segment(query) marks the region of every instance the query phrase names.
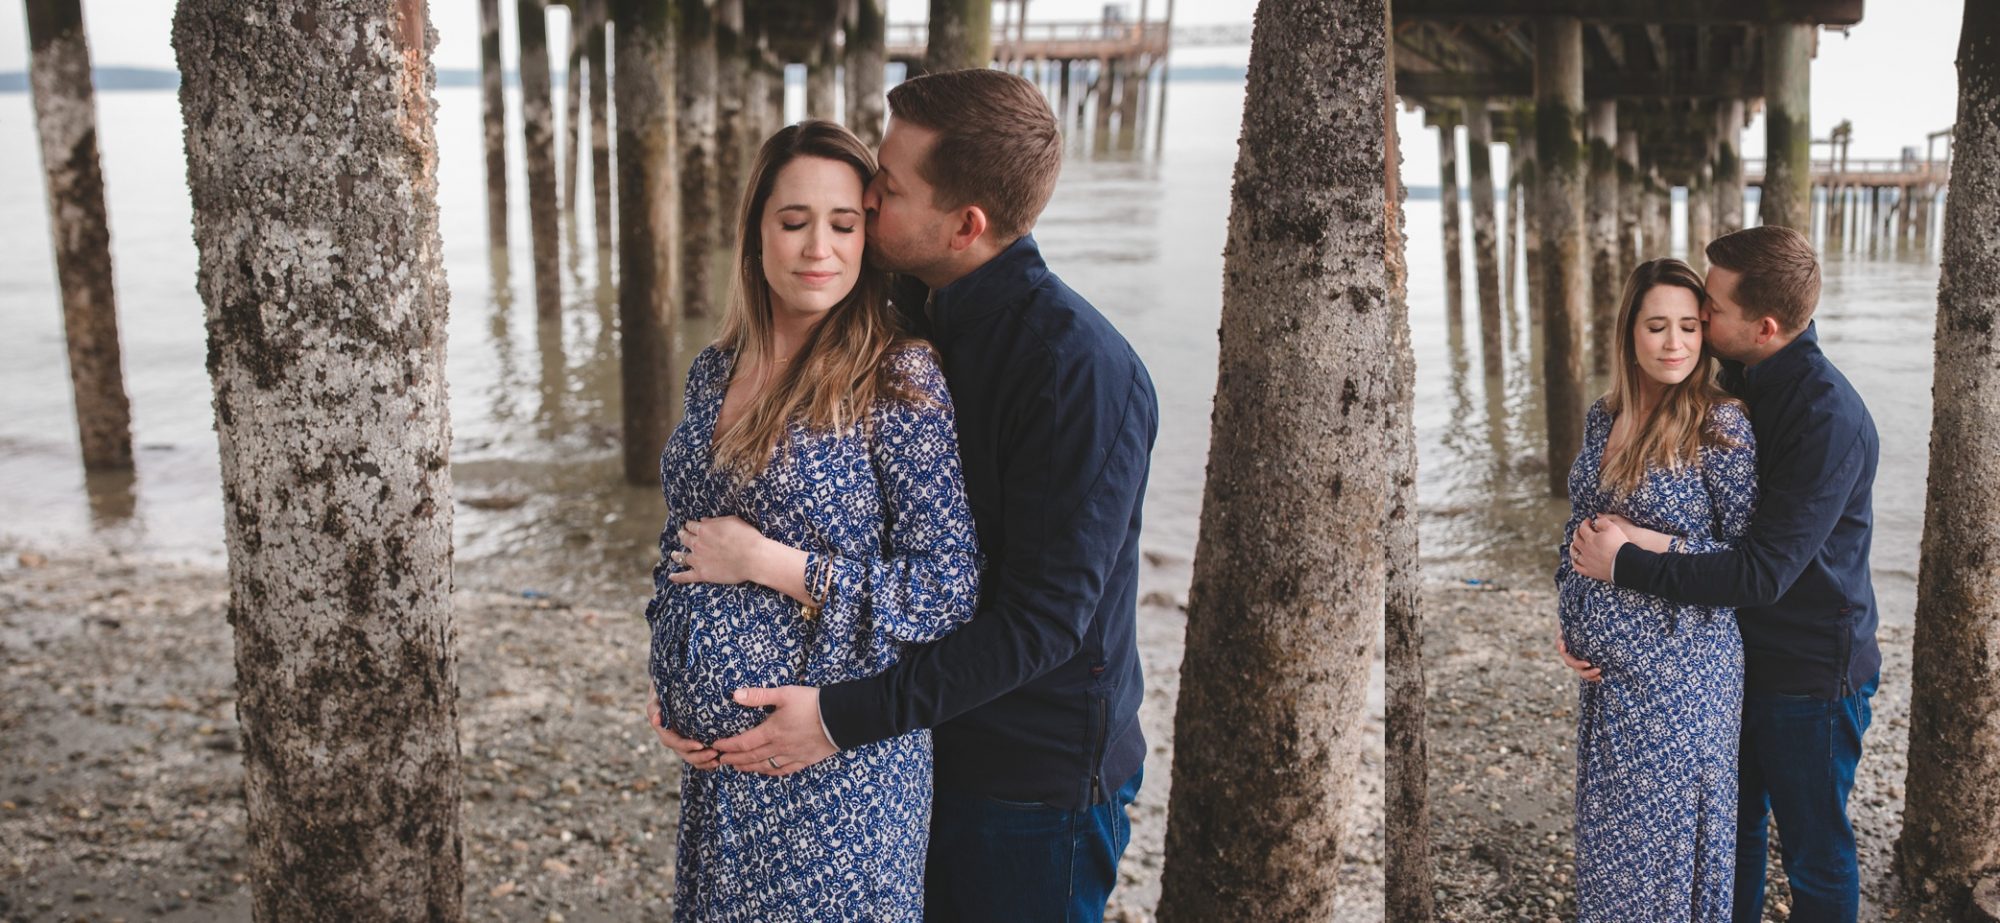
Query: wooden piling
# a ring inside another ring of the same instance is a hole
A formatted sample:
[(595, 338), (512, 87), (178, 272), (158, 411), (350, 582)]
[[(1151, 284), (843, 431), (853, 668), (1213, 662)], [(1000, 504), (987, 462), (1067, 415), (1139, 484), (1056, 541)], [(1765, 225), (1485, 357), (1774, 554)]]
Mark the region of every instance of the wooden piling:
[(1760, 218), (1761, 224), (1787, 226), (1808, 234), (1812, 191), (1810, 155), (1810, 63), (1815, 40), (1814, 25), (1778, 24), (1765, 27), (1764, 72), (1766, 139), (1766, 168), (1762, 186)]
[(1115, 108), (1115, 91), (1118, 78), (1119, 59), (1111, 58), (1098, 60), (1096, 83), (1096, 110), (1095, 115), (1096, 137), (1100, 144), (1108, 137)]
[(1468, 140), (1467, 157), (1472, 213), (1474, 264), (1479, 313), (1482, 351), (1487, 375), (1498, 375), (1500, 371), (1502, 335), (1500, 275), (1498, 261), (1501, 255), (1496, 249), (1495, 195), (1491, 164), (1491, 121), (1487, 100), (1474, 98), (1465, 104), (1464, 115)]
[(1715, 200), (1713, 186), (1713, 165), (1708, 162), (1698, 165), (1687, 186), (1686, 261), (1696, 272), (1705, 273), (1707, 268), (1705, 250), (1707, 243), (1714, 238), (1714, 218)]
[(560, 315), (558, 215), (550, 78), (547, 44), (545, 0), (517, 0), (520, 55), (518, 70), (521, 89), (537, 316), (544, 321), (552, 321)]
[(679, 175), (675, 84), (676, 46), (672, 9), (658, 0), (613, 0), (616, 72), (620, 351), (623, 416), (623, 470), (628, 484), (656, 484), (659, 477), (659, 456), (676, 421), (673, 334), (680, 253), (677, 241)]
[(483, 138), (485, 155), (489, 248), (503, 256), (507, 247), (507, 182), (504, 101), (499, 0), (480, 0), (482, 103)]
[[(1544, 235), (1534, 225), (1541, 219), (1537, 209), (1540, 186), (1538, 147), (1539, 138), (1534, 103), (1516, 105), (1513, 112), (1517, 141), (1515, 150), (1520, 162), (1518, 177), (1520, 206), (1517, 210), (1519, 220), (1511, 219), (1517, 238), (1517, 246), (1523, 251), (1522, 268), (1527, 281), (1521, 288), (1525, 293), (1527, 316), (1531, 324), (1541, 323), (1545, 286), (1543, 280), (1543, 249)], [(1579, 194), (1577, 205), (1581, 205), (1582, 198)]]
[(1535, 216), (1544, 269), (1541, 275), (1549, 489), (1552, 496), (1566, 496), (1569, 467), (1581, 448), (1586, 402), (1584, 398), (1584, 320), (1590, 311), (1590, 275), (1584, 228), (1587, 169), (1584, 142), (1583, 50), (1580, 19), (1565, 16), (1537, 18), (1534, 23), (1537, 186)]
[(717, 195), (715, 177), (717, 59), (714, 21), (706, 0), (677, 0), (677, 63), (678, 139), (680, 170), (681, 307), (686, 316), (697, 318), (711, 315), (714, 301), (712, 264), (717, 247)]
[(99, 157), (91, 62), (79, 0), (28, 0), (26, 7), (30, 49), (30, 84), (43, 169), (81, 453), (86, 471), (117, 471), (133, 467), (129, 400), (124, 387), (106, 209)]
[(1715, 206), (1714, 229), (1717, 237), (1742, 229), (1744, 223), (1744, 189), (1741, 150), (1744, 104), (1742, 99), (1719, 100), (1715, 106), (1716, 126), (1716, 150), (1714, 174)]
[(863, 142), (872, 148), (879, 145), (885, 126), (884, 70), (886, 61), (886, 10), (883, 0), (856, 0), (856, 14), (847, 45), (847, 125)]
[(1618, 126), (1617, 163), (1620, 195), (1619, 204), (1618, 258), (1620, 280), (1642, 261), (1642, 213), (1645, 200), (1640, 161), (1637, 127), (1625, 120)]
[(593, 192), (594, 241), (600, 267), (606, 267), (614, 246), (612, 199), (613, 169), (611, 160), (610, 111), (607, 35), (608, 15), (607, 0), (577, 0), (587, 11), (587, 30), (585, 42), (585, 58), (588, 68), (588, 82)]
[(1463, 288), (1463, 252), (1461, 240), (1461, 203), (1457, 178), (1458, 171), (1456, 135), (1456, 120), (1448, 115), (1438, 119), (1437, 131), (1440, 171), (1439, 200), (1443, 231), (1442, 250), (1446, 283), (1446, 314), (1452, 323), (1462, 322)]
[(806, 117), (828, 120), (839, 120), (841, 85), (839, 77), (840, 49), (838, 42), (839, 29), (829, 29), (814, 50), (807, 64), (806, 99)]
[(737, 237), (737, 209), (748, 164), (762, 138), (751, 128), (752, 64), (748, 49), (751, 44), (745, 33), (745, 0), (724, 0), (716, 7), (717, 79), (716, 173), (718, 238), (726, 250)]
[(573, 227), (577, 215), (576, 194), (580, 150), (584, 60), (585, 11), (580, 0), (571, 0), (565, 5), (569, 14), (568, 47), (566, 58), (563, 140), (561, 208)]
[(1589, 148), (1589, 195), (1586, 213), (1588, 231), (1591, 292), (1589, 317), (1593, 343), (1591, 368), (1599, 375), (1609, 373), (1621, 282), (1618, 237), (1618, 219), (1620, 192), (1617, 152), (1618, 131), (1616, 102), (1610, 98), (1590, 103), (1588, 122)]
[(930, 0), (928, 36), (923, 68), (926, 72), (985, 67), (992, 61), (991, 24), (993, 1), (989, 0)]

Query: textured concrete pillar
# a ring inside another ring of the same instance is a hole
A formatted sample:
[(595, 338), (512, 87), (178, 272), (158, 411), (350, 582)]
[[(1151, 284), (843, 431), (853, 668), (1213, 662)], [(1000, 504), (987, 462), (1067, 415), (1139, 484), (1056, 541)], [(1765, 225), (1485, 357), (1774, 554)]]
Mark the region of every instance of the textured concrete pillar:
[(846, 104), (847, 125), (866, 144), (872, 148), (879, 145), (884, 129), (885, 112), (884, 77), (886, 45), (886, 11), (883, 0), (856, 0), (857, 8), (853, 28), (849, 31), (846, 52), (848, 73)]
[(507, 182), (503, 78), (499, 0), (480, 0), (482, 101), (483, 136), (486, 174), (489, 248), (503, 255), (507, 245)]
[(840, 49), (837, 30), (831, 30), (824, 36), (808, 62), (806, 89), (806, 117), (828, 120), (839, 120), (841, 85), (839, 77)]
[(1591, 276), (1590, 323), (1592, 334), (1592, 369), (1599, 374), (1608, 373), (1621, 283), (1618, 240), (1619, 183), (1616, 145), (1618, 138), (1616, 100), (1607, 99), (1591, 102), (1589, 109), (1588, 125), (1589, 147), (1589, 196), (1586, 211)]
[(732, 246), (737, 234), (737, 210), (745, 174), (756, 146), (764, 137), (752, 127), (752, 64), (749, 49), (752, 45), (745, 33), (744, 0), (725, 0), (717, 6), (716, 27), (717, 49), (717, 119), (716, 182), (718, 201), (718, 238), (725, 248)]
[(583, 0), (572, 0), (566, 5), (569, 23), (565, 78), (561, 205), (564, 213), (573, 225), (577, 213), (576, 200), (583, 106), (584, 43), (587, 11)]
[(1119, 76), (1120, 59), (1100, 59), (1097, 66), (1096, 89), (1096, 105), (1095, 122), (1098, 139), (1104, 139), (1110, 130), (1116, 103), (1115, 89)]
[(30, 82), (45, 183), (80, 446), (85, 469), (96, 471), (132, 468), (129, 401), (124, 387), (107, 219), (97, 141), (97, 128), (89, 49), (79, 0), (29, 0), (26, 6), (30, 48)]
[(525, 151), (537, 317), (550, 322), (560, 315), (559, 222), (554, 151), (554, 133), (544, 0), (517, 0), (520, 53), (518, 72), (522, 95)]
[[(1517, 180), (1519, 185), (1520, 219), (1515, 226), (1518, 247), (1523, 251), (1522, 269), (1528, 282), (1520, 288), (1525, 292), (1528, 319), (1534, 324), (1541, 324), (1543, 305), (1543, 235), (1537, 226), (1540, 216), (1538, 209), (1540, 182), (1539, 138), (1534, 104), (1516, 106), (1513, 117), (1519, 142), (1515, 148), (1521, 162)], [(1582, 198), (1580, 194), (1577, 203), (1581, 207)]]
[(657, 484), (659, 456), (677, 418), (673, 338), (680, 252), (677, 245), (679, 188), (675, 78), (676, 41), (671, 7), (659, 0), (614, 0), (616, 58), (620, 356), (623, 415), (623, 470), (628, 484)]
[(1443, 232), (1443, 257), (1446, 286), (1446, 309), (1448, 318), (1455, 323), (1460, 322), (1463, 302), (1463, 252), (1461, 238), (1461, 203), (1457, 178), (1458, 171), (1456, 133), (1456, 120), (1447, 117), (1439, 120), (1437, 130), (1440, 170), (1439, 198)]
[(1704, 163), (1698, 166), (1687, 187), (1686, 261), (1698, 272), (1705, 273), (1707, 268), (1705, 250), (1707, 243), (1714, 238), (1713, 165)]
[(1761, 224), (1787, 226), (1809, 234), (1811, 209), (1810, 120), (1810, 64), (1815, 41), (1814, 25), (1780, 24), (1765, 27), (1764, 70), (1766, 141), (1766, 165), (1760, 208)]
[(1496, 237), (1497, 225), (1491, 162), (1491, 120), (1487, 100), (1476, 99), (1467, 103), (1464, 112), (1468, 141), (1467, 156), (1472, 214), (1474, 265), (1479, 311), (1482, 352), (1487, 375), (1499, 375), (1502, 356), (1501, 281)]
[(1715, 203), (1715, 236), (1721, 236), (1739, 230), (1744, 226), (1744, 189), (1741, 151), (1744, 105), (1742, 99), (1720, 100), (1716, 105), (1716, 149), (1714, 177)]
[(992, 61), (992, 16), (993, 0), (930, 0), (927, 45), (923, 68), (926, 72), (985, 67)]
[(1580, 19), (1573, 17), (1542, 17), (1535, 19), (1535, 77), (1537, 185), (1534, 214), (1542, 252), (1541, 292), (1544, 371), (1547, 415), (1549, 488), (1552, 496), (1566, 496), (1569, 467), (1580, 450), (1586, 402), (1584, 395), (1584, 320), (1590, 311), (1590, 273), (1584, 225), (1588, 170), (1584, 142), (1583, 51)]
[(1625, 278), (1642, 260), (1642, 211), (1645, 200), (1642, 176), (1639, 165), (1638, 129), (1627, 119), (1621, 121), (1618, 132), (1617, 155), (1619, 190), (1618, 259), (1620, 286)]
[(712, 313), (714, 301), (712, 268), (719, 230), (715, 177), (717, 61), (714, 20), (706, 0), (678, 0), (676, 34), (678, 140), (680, 163), (681, 247), (681, 306), (687, 317), (704, 317)]
[(607, 0), (576, 0), (588, 11), (585, 44), (585, 58), (588, 68), (589, 115), (591, 126), (591, 150), (595, 244), (600, 267), (607, 269), (614, 248), (610, 108), (607, 36), (608, 15)]

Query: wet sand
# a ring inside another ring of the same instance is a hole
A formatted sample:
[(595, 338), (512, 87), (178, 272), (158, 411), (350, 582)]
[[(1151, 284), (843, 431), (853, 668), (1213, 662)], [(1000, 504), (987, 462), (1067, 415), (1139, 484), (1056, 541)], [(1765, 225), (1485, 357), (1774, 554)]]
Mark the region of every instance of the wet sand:
[[(0, 919), (248, 921), (247, 858), (226, 575), (217, 568), (96, 552), (44, 549), (0, 541), (0, 830)], [(458, 616), (468, 918), (478, 920), (537, 921), (665, 919), (670, 913), (679, 764), (656, 744), (644, 722), (645, 649), (636, 610), (464, 586), (453, 597)], [(1185, 562), (1155, 561), (1139, 620), (1148, 687), (1142, 715), (1152, 751), (1110, 920), (1148, 921), (1157, 902), (1170, 774), (1171, 722), (1184, 629)], [(1379, 668), (1369, 717), (1372, 728), (1343, 862), (1341, 921), (1381, 918), (1382, 763)]]

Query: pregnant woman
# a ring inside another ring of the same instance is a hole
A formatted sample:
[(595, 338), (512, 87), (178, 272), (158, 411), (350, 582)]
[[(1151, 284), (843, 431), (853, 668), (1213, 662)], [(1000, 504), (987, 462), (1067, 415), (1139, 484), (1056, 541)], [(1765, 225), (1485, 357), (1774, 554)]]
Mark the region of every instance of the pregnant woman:
[[(685, 415), (662, 455), (662, 481), (669, 511), (648, 619), (658, 724), (708, 744), (756, 726), (764, 713), (731, 702), (732, 691), (751, 686), (825, 685), (875, 674), (894, 663), (906, 644), (935, 640), (972, 616), (978, 567), (947, 390), (930, 347), (898, 335), (880, 274), (863, 267), (863, 190), (875, 168), (868, 148), (836, 123), (809, 121), (783, 129), (764, 143), (741, 212), (737, 283), (719, 340), (695, 358), (686, 385)], [(920, 920), (932, 773), (929, 731), (918, 731), (835, 755), (787, 776), (769, 776), (728, 770), (683, 772), (674, 919), (684, 921)]]
[(1727, 921), (1731, 914), (1735, 830), (1738, 731), (1743, 684), (1741, 640), (1731, 610), (1679, 605), (1582, 576), (1571, 570), (1568, 547), (1577, 530), (1593, 528), (1598, 517), (1620, 517), (1651, 531), (1638, 541), (1659, 552), (1716, 551), (1741, 537), (1749, 522), (1756, 491), (1754, 436), (1741, 405), (1715, 384), (1716, 360), (1703, 349), (1703, 282), (1686, 263), (1665, 258), (1637, 266), (1624, 286), (1611, 391), (1589, 410), (1584, 446), (1567, 480), (1572, 507), (1556, 572), (1562, 637), (1569, 653), (1602, 669), (1598, 679), (1579, 685), (1574, 857), (1579, 922)]

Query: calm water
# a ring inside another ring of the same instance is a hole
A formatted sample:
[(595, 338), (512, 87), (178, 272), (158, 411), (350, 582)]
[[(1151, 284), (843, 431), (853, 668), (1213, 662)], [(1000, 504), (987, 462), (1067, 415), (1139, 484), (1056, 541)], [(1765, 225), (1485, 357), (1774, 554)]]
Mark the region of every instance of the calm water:
[[(43, 548), (108, 548), (219, 563), (223, 555), (218, 471), (176, 97), (170, 93), (107, 93), (98, 98), (128, 388), (133, 402), (137, 475), (85, 479), (78, 460), (48, 229), (28, 96), (0, 95), (0, 175), (16, 178), (0, 194), (0, 535)], [(443, 252), (452, 293), (449, 352), (460, 583), (615, 604), (644, 595), (663, 507), (656, 489), (621, 484), (614, 290), (600, 278), (586, 193), (576, 231), (565, 227), (566, 307), (560, 326), (538, 331), (534, 316), (517, 114), (512, 118), (512, 251), (504, 268), (487, 257), (477, 88), (439, 91)], [(1196, 532), (1214, 381), (1222, 259), (1243, 89), (1236, 83), (1175, 82), (1160, 152), (1096, 154), (1080, 139), (1037, 235), (1052, 267), (1122, 328), (1153, 371), (1164, 411), (1145, 526), (1154, 586), (1171, 592), (1185, 585)], [(1476, 309), (1454, 330), (1444, 305), (1439, 202), (1413, 199), (1408, 208), (1411, 313), (1417, 360), (1424, 555), (1431, 578), (1544, 581), (1566, 507), (1545, 497), (1537, 340), (1521, 309), (1510, 313), (1504, 374), (1489, 384), (1477, 352)], [(1820, 316), (1824, 346), (1867, 398), (1883, 434), (1875, 566), (1887, 617), (1906, 620), (1913, 603), (1928, 435), (1932, 321), (1938, 272), (1934, 253), (1893, 256), (1830, 255)], [(705, 332), (688, 330), (687, 343), (698, 349)]]

